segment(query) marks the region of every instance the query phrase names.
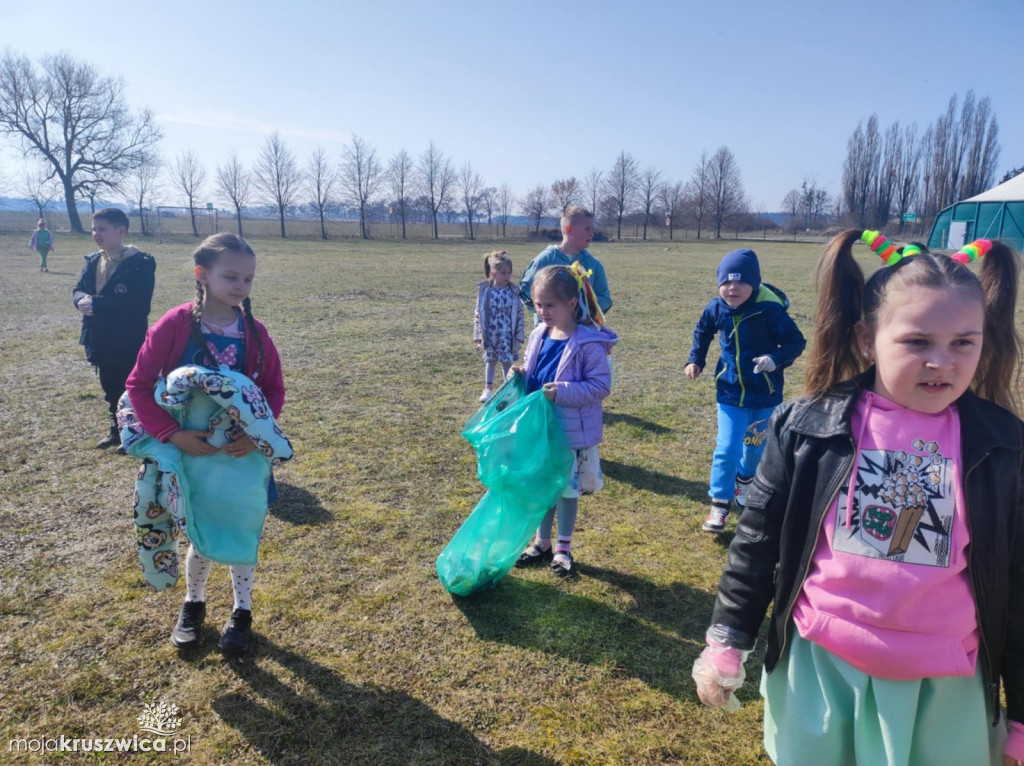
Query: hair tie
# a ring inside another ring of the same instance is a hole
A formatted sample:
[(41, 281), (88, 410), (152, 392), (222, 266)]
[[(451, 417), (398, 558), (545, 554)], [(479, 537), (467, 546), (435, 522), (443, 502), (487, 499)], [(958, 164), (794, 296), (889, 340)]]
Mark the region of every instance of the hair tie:
[(904, 254), (899, 253), (896, 246), (890, 242), (884, 235), (877, 231), (870, 230), (866, 230), (862, 232), (861, 238), (864, 243), (881, 258), (884, 265), (891, 266), (899, 262), (904, 256)]
[(916, 245), (911, 244), (904, 247), (902, 253), (902, 257), (906, 258), (917, 255), (921, 255), (922, 251), (920, 247)]
[(579, 290), (581, 291), (585, 290), (585, 280), (593, 276), (593, 269), (584, 271), (579, 261), (574, 261), (569, 268), (570, 273), (575, 279)]
[(584, 270), (579, 261), (574, 261), (568, 269), (569, 273), (575, 278), (579, 293), (578, 304), (582, 313), (582, 320), (590, 319), (599, 325), (605, 325), (605, 319), (589, 280), (593, 274), (593, 270)]
[(991, 240), (985, 239), (979, 239), (962, 247), (958, 252), (951, 256), (953, 260), (965, 265), (978, 259), (986, 254), (992, 248), (993, 244)]

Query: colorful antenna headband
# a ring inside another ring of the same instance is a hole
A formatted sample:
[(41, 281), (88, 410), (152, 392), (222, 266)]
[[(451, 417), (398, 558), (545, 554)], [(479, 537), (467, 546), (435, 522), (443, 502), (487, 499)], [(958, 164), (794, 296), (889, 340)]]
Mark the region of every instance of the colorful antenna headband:
[[(861, 238), (864, 243), (881, 258), (884, 265), (889, 266), (894, 265), (907, 255), (912, 254), (906, 252), (902, 253), (898, 252), (896, 245), (891, 243), (879, 231), (866, 230), (862, 232)], [(920, 249), (916, 247), (916, 254), (920, 254)]]
[(579, 261), (574, 261), (569, 268), (569, 272), (576, 280), (580, 294), (580, 304), (584, 320), (590, 318), (599, 325), (605, 325), (605, 319), (589, 280), (593, 274), (593, 270), (584, 270)]
[(978, 239), (971, 243), (964, 246), (955, 254), (951, 256), (953, 260), (965, 265), (978, 259), (986, 254), (992, 248), (993, 244), (989, 239)]

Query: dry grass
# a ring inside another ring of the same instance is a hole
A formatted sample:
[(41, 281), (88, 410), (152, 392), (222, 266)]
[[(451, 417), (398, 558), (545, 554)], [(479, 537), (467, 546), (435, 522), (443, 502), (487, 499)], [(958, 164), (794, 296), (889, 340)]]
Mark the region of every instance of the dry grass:
[[(135, 471), (131, 461), (91, 447), (105, 428), (101, 391), (77, 344), (78, 318), (68, 301), (89, 239), (62, 236), (48, 275), (39, 275), (25, 235), (0, 235), (0, 552), (0, 762), (34, 762), (6, 752), (12, 737), (132, 736), (144, 702), (178, 704), (192, 747), (187, 763), (358, 764), (763, 764), (754, 658), (743, 710), (732, 718), (698, 705), (688, 672), (701, 643), (727, 541), (700, 533), (714, 427), (712, 376), (688, 383), (681, 374), (696, 316), (714, 291), (714, 266), (732, 243), (597, 244), (592, 250), (607, 265), (615, 303), (608, 320), (620, 334), (616, 388), (607, 403), (603, 458), (608, 487), (582, 503), (575, 550), (582, 576), (567, 583), (543, 571), (515, 571), (494, 590), (465, 600), (448, 597), (435, 578), (433, 560), (481, 495), (473, 454), (457, 433), (474, 409), (483, 369), (469, 337), (482, 246), (469, 243), (256, 240), (258, 274), (254, 305), (282, 352), (288, 397), (282, 422), (298, 457), (277, 472), (281, 498), (268, 519), (257, 577), (254, 652), (243, 660), (224, 661), (212, 647), (232, 602), (225, 568), (214, 569), (205, 649), (180, 656), (167, 641), (183, 592), (148, 593), (138, 573), (129, 506)], [(766, 279), (788, 291), (797, 323), (808, 332), (816, 245), (756, 244)], [(152, 320), (192, 295), (188, 246), (146, 244), (159, 262)], [(518, 274), (539, 247), (514, 241), (507, 245)], [(44, 762), (107, 762), (103, 757), (78, 755)], [(138, 756), (132, 762), (170, 762), (171, 756)]]

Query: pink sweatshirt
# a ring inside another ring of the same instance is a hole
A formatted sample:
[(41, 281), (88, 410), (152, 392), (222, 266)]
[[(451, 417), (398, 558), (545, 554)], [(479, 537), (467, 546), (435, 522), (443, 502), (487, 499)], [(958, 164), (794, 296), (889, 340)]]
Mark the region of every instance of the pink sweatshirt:
[[(191, 316), (192, 302), (171, 309), (149, 329), (135, 365), (126, 383), (126, 390), (139, 420), (146, 431), (165, 443), (173, 433), (181, 429), (176, 420), (155, 402), (154, 393), (157, 378), (175, 370), (188, 345), (191, 328)], [(280, 357), (264, 325), (257, 319), (256, 324), (262, 344), (264, 357), (261, 372), (256, 370), (257, 350), (256, 343), (244, 321), (246, 353), (242, 371), (260, 387), (275, 418), (280, 416), (285, 396)]]
[(854, 472), (825, 515), (806, 581), (794, 608), (793, 618), (800, 635), (819, 644), (866, 674), (885, 679), (898, 680), (974, 675), (979, 643), (979, 632), (967, 567), (968, 530), (960, 481), (960, 423), (955, 405), (935, 415), (909, 410), (868, 391), (860, 396), (851, 419), (856, 446)]

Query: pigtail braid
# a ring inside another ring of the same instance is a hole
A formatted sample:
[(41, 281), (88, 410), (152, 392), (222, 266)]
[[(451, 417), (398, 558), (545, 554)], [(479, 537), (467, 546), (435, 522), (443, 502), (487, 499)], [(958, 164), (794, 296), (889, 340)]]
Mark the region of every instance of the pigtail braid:
[(812, 350), (805, 378), (806, 392), (812, 395), (820, 394), (833, 386), (862, 372), (867, 367), (859, 353), (855, 329), (856, 324), (862, 317), (865, 279), (862, 270), (853, 257), (852, 247), (861, 237), (861, 230), (846, 230), (828, 243), (816, 269), (817, 300)]
[(251, 308), (251, 302), (248, 296), (242, 301), (243, 316), (249, 331), (251, 337), (255, 343), (257, 356), (256, 355), (255, 373), (254, 378), (258, 377), (262, 369), (265, 353), (261, 335), (256, 324)]
[(1018, 415), (1021, 411), (1019, 392), (1021, 341), (1015, 323), (1019, 267), (1016, 254), (1006, 245), (996, 241), (982, 259), (979, 279), (984, 293), (985, 321), (983, 350), (975, 376), (975, 390), (977, 394)]
[(196, 284), (196, 297), (192, 307), (191, 316), (190, 339), (197, 344), (203, 355), (203, 364), (214, 368), (218, 367), (212, 361), (209, 355), (209, 351), (202, 333), (201, 325), (203, 304), (204, 300), (204, 290), (202, 285), (197, 279)]

